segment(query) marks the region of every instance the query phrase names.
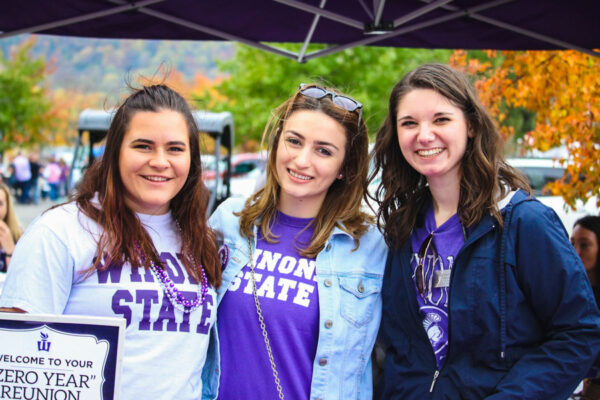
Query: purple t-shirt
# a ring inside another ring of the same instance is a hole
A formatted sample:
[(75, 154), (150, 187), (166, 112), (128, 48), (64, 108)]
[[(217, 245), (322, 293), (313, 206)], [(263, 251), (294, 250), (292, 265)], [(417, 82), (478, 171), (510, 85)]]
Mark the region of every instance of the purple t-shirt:
[(438, 370), (442, 368), (448, 351), (448, 309), (450, 274), (457, 254), (464, 243), (464, 236), (462, 226), (458, 214), (454, 215), (440, 226), (436, 228), (436, 224), (432, 205), (426, 212), (424, 226), (414, 228), (411, 239), (412, 251), (411, 264), (413, 272), (413, 281), (415, 278), (414, 273), (419, 260), (418, 252), (423, 242), (432, 231), (434, 247), (430, 246), (426, 254), (424, 265), (426, 294), (422, 296), (415, 287), (418, 304), (423, 321), (423, 325), (431, 343), (435, 356)]
[[(279, 243), (268, 243), (259, 235), (254, 257), (256, 261), (255, 271), (260, 304), (285, 399), (309, 399), (314, 359), (318, 340), (319, 308), (315, 260), (302, 257), (296, 247), (306, 247), (313, 232), (311, 228), (299, 233), (312, 220), (291, 217), (278, 212), (272, 231), (279, 239)], [(244, 399), (277, 399), (278, 395), (257, 314), (252, 289), (250, 268), (247, 264), (237, 275), (218, 307), (218, 326), (221, 360), (221, 373), (219, 391), (219, 399), (233, 400)]]

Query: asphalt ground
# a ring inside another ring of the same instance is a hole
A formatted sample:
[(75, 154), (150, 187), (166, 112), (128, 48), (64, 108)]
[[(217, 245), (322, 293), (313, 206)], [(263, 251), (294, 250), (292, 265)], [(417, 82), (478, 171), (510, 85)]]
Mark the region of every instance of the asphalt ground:
[(13, 202), (16, 214), (23, 229), (26, 229), (28, 225), (44, 211), (56, 204), (58, 204), (47, 199), (45, 200), (40, 199), (37, 205), (35, 204), (18, 204), (13, 197)]

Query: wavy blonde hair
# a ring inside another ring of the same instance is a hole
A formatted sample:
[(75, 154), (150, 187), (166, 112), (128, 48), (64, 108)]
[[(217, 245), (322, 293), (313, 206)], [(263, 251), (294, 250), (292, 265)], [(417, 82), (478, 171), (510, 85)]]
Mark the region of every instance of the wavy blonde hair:
[[(298, 90), (293, 96), (276, 108), (265, 128), (262, 141), (268, 143), (269, 152), (267, 163), (265, 186), (246, 201), (244, 208), (240, 213), (240, 235), (252, 239), (254, 226), (259, 226), (263, 236), (269, 243), (275, 243), (278, 239), (271, 230), (280, 197), (281, 188), (276, 168), (276, 159), (281, 132), (286, 121), (293, 113), (301, 110), (318, 111), (334, 119), (343, 127), (346, 134), (345, 156), (341, 170), (344, 179), (336, 179), (329, 189), (317, 215), (311, 223), (314, 229), (309, 246), (298, 249), (302, 256), (313, 258), (323, 249), (334, 228), (338, 227), (353, 237), (357, 249), (359, 238), (368, 230), (369, 224), (374, 223), (374, 219), (361, 210), (367, 187), (367, 178), (369, 166), (368, 153), (368, 138), (367, 127), (357, 112), (349, 112), (335, 104), (329, 96), (318, 99), (303, 95)], [(337, 91), (327, 88), (330, 92), (337, 93)]]
[(22, 233), (22, 229), (17, 216), (14, 209), (14, 204), (11, 196), (10, 189), (4, 183), (0, 183), (0, 189), (5, 193), (6, 199), (6, 203), (7, 211), (6, 215), (3, 220), (7, 225), (11, 233), (14, 242), (16, 243), (20, 237)]

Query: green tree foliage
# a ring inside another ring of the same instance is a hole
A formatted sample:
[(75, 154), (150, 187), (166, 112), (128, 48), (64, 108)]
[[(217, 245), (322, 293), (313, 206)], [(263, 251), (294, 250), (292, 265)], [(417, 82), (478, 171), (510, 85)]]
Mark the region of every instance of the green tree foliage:
[(0, 152), (16, 146), (24, 146), (43, 141), (41, 132), (53, 124), (53, 118), (50, 112), (50, 103), (46, 95), (43, 83), (45, 78), (48, 74), (45, 61), (41, 58), (31, 59), (30, 52), (35, 40), (29, 40), (16, 47), (8, 58), (0, 52), (0, 133), (2, 137), (0, 144)]
[[(300, 64), (296, 61), (238, 44), (236, 53), (233, 59), (219, 63), (220, 70), (229, 77), (215, 87), (217, 93), (207, 91), (195, 94), (200, 103), (197, 107), (207, 107), (214, 111), (231, 111), (234, 116), (237, 145), (249, 140), (258, 142), (272, 110), (295, 92), (300, 83), (316, 82), (328, 86), (332, 86), (362, 102), (364, 106), (363, 114), (372, 137), (385, 118), (390, 91), (395, 83), (409, 70), (425, 62), (447, 62), (451, 52), (446, 50), (426, 50), (368, 47), (355, 48)], [(285, 48), (297, 50), (299, 45), (288, 44)], [(322, 47), (313, 46), (310, 50), (314, 50)]]

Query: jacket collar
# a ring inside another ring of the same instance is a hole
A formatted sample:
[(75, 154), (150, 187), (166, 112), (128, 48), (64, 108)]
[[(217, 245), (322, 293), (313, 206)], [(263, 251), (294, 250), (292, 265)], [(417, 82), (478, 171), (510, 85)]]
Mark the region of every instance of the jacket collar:
[(509, 192), (505, 198), (501, 199), (498, 203), (498, 207), (503, 215), (505, 215), (508, 209), (531, 199), (532, 198), (528, 193), (521, 189), (516, 189), (518, 190)]
[(331, 237), (338, 235), (345, 235), (351, 238), (353, 237), (348, 233), (345, 231), (341, 229), (341, 227), (336, 224), (331, 234)]

